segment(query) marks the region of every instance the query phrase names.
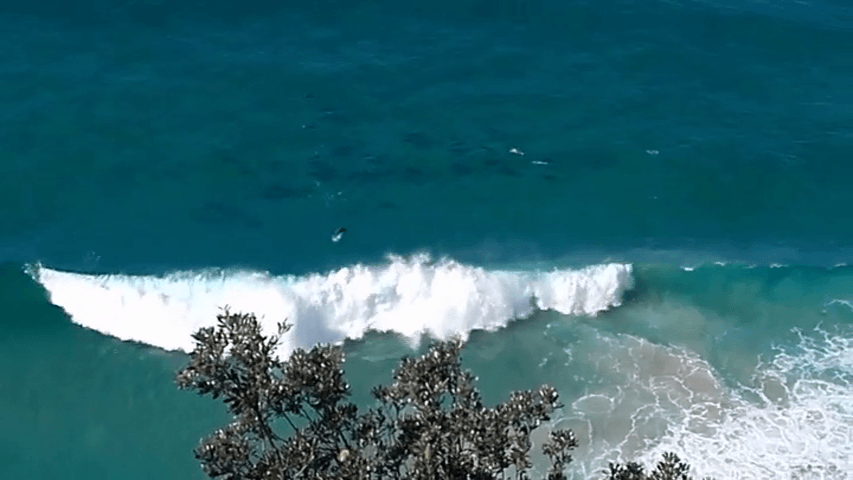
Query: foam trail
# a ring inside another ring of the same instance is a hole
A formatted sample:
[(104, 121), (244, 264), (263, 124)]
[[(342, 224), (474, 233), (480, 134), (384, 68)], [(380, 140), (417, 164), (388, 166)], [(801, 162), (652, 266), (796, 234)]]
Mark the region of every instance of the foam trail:
[(303, 276), (272, 276), (268, 273), (247, 271), (183, 272), (162, 276), (94, 275), (57, 271), (41, 266), (28, 268), (30, 275), (45, 287), (52, 303), (63, 308), (77, 324), (126, 340), (134, 340), (167, 349), (192, 350), (191, 334), (199, 328), (213, 325), (219, 308), (229, 305), (233, 311), (254, 312), (262, 322), (267, 333), (274, 333), (277, 322), (286, 319), (295, 326), (282, 340), (281, 354), (286, 356), (296, 348), (360, 338), (369, 330), (396, 332), (416, 342), (422, 333), (442, 340), (458, 333), (464, 337), (474, 329), (495, 330), (515, 319), (528, 317), (535, 309), (553, 310), (572, 315), (592, 315), (620, 304), (623, 293), (632, 286), (632, 266), (620, 264), (597, 265), (578, 270), (556, 270), (548, 273), (492, 271), (446, 259), (434, 262), (426, 254), (409, 257), (389, 256), (387, 264), (375, 266), (356, 265), (328, 273)]
[(718, 479), (848, 479), (853, 469), (853, 342), (849, 334), (832, 334), (816, 329), (814, 334), (802, 335), (796, 347), (778, 350), (771, 360), (759, 365), (750, 386), (727, 387), (718, 380), (713, 368), (695, 354), (678, 348), (657, 346), (647, 341), (626, 336), (610, 342), (611, 348), (597, 348), (610, 352), (603, 368), (625, 378), (624, 382), (584, 396), (573, 404), (566, 419), (580, 433), (586, 450), (577, 457), (592, 460), (574, 465), (577, 470), (589, 475), (611, 461), (636, 461), (651, 466), (658, 462), (665, 451), (675, 452), (691, 464), (694, 478), (709, 476)]
[[(730, 406), (718, 420), (689, 415), (671, 427), (663, 442), (647, 453), (647, 460), (665, 450), (678, 449), (690, 454), (697, 472), (721, 478), (744, 479), (838, 479), (847, 478), (853, 471), (853, 341), (848, 337), (835, 335), (816, 329), (818, 336), (801, 336), (801, 342), (796, 349), (781, 350), (770, 362), (759, 367), (756, 379), (759, 386), (751, 392), (761, 399), (758, 403), (748, 400), (736, 392)], [(704, 425), (705, 432), (698, 432), (695, 425)]]

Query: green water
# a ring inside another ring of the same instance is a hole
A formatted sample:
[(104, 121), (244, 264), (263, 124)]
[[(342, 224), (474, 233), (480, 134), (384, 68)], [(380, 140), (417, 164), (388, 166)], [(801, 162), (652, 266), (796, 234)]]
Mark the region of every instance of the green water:
[(0, 422), (5, 433), (0, 440), (0, 459), (4, 478), (203, 478), (191, 452), (199, 438), (227, 420), (222, 407), (210, 401), (176, 390), (171, 377), (186, 361), (185, 355), (116, 340), (72, 324), (60, 309), (45, 303), (44, 291), (21, 272), (10, 276), (10, 267), (3, 267), (4, 284), (0, 290), (0, 302), (3, 306), (4, 327), (0, 340), (3, 361), (0, 367)]

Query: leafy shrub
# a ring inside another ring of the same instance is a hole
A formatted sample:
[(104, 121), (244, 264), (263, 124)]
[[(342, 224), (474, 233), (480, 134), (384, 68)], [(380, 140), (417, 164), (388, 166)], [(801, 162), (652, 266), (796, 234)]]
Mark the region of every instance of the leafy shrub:
[[(179, 387), (224, 400), (235, 420), (202, 440), (194, 452), (206, 474), (213, 478), (253, 480), (291, 478), (332, 479), (467, 479), (528, 478), (532, 431), (561, 407), (556, 389), (544, 384), (538, 391), (513, 392), (507, 401), (490, 409), (484, 406), (471, 373), (462, 369), (459, 355), (464, 343), (458, 340), (434, 343), (426, 354), (416, 358), (403, 357), (390, 385), (377, 387), (372, 392), (379, 405), (360, 414), (356, 406), (346, 401), (351, 392), (341, 368), (344, 357), (341, 348), (326, 345), (296, 350), (286, 362), (274, 355), (282, 334), (291, 327), (280, 323), (278, 335), (265, 337), (254, 314), (231, 313), (227, 308), (217, 316), (217, 327), (203, 328), (193, 335), (196, 344), (188, 365), (176, 375)], [(549, 480), (565, 479), (564, 468), (573, 460), (569, 453), (578, 444), (571, 430), (553, 430), (542, 451), (550, 459)], [(281, 426), (290, 431), (285, 435), (279, 432)]]

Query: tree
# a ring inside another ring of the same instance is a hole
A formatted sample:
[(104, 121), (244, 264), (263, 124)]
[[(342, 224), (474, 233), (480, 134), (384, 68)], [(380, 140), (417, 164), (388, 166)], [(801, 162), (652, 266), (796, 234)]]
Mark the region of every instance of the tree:
[[(346, 401), (351, 392), (341, 368), (344, 358), (341, 348), (327, 345), (296, 350), (286, 362), (274, 355), (281, 336), (291, 325), (280, 324), (277, 336), (265, 337), (254, 314), (231, 313), (227, 307), (217, 317), (217, 327), (203, 328), (193, 335), (195, 346), (188, 365), (176, 377), (179, 387), (217, 398), (222, 397), (235, 421), (202, 440), (194, 452), (206, 474), (213, 478), (258, 480), (292, 478), (331, 479), (497, 479), (510, 474), (519, 479), (529, 478), (531, 433), (561, 405), (555, 388), (545, 385), (537, 391), (513, 392), (507, 402), (488, 409), (483, 404), (471, 373), (462, 369), (459, 354), (464, 344), (459, 339), (434, 343), (425, 355), (415, 358), (405, 357), (393, 374), (393, 383), (373, 389), (378, 405), (360, 414), (356, 406)], [(571, 430), (553, 430), (543, 448), (551, 463), (547, 480), (566, 479), (563, 470), (572, 460), (569, 452), (578, 445)], [(290, 431), (288, 435), (279, 434), (280, 426)]]
[(639, 464), (635, 462), (630, 462), (625, 465), (609, 463), (609, 470), (604, 472), (608, 475), (605, 480), (692, 480), (688, 473), (690, 466), (684, 462), (674, 453), (670, 452), (663, 453), (663, 461), (658, 462), (655, 469), (647, 475), (644, 471), (644, 468)]

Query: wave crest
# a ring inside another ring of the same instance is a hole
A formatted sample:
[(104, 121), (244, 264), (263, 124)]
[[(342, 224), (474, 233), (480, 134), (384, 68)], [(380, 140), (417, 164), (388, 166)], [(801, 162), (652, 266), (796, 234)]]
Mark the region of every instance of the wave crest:
[(390, 256), (386, 264), (370, 266), (358, 264), (327, 273), (302, 276), (277, 276), (255, 271), (223, 271), (177, 272), (162, 276), (94, 275), (59, 271), (41, 266), (30, 267), (27, 272), (47, 290), (52, 303), (63, 308), (76, 323), (122, 339), (142, 342), (166, 349), (190, 351), (193, 346), (191, 334), (201, 327), (214, 325), (218, 309), (227, 305), (234, 311), (255, 312), (268, 333), (274, 332), (277, 322), (286, 319), (295, 326), (282, 340), (280, 354), (286, 356), (296, 348), (360, 338), (369, 330), (399, 333), (416, 343), (423, 333), (442, 340), (457, 334), (465, 338), (471, 330), (495, 330), (513, 320), (528, 317), (536, 310), (553, 310), (572, 315), (594, 315), (609, 308), (619, 306), (624, 292), (633, 286), (632, 266), (623, 264), (596, 265), (577, 270), (556, 270), (549, 272), (494, 271), (459, 263), (451, 259), (433, 261), (425, 254), (410, 257)]

